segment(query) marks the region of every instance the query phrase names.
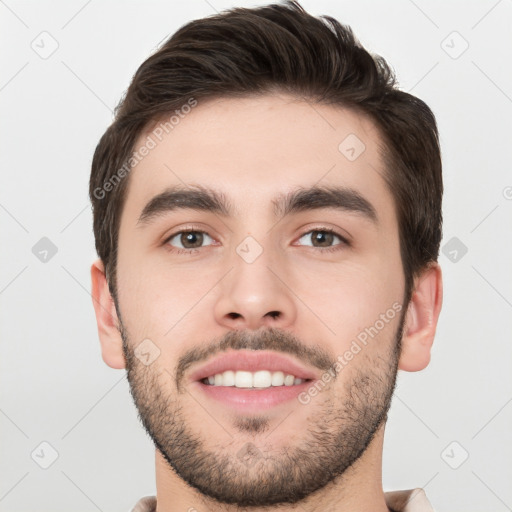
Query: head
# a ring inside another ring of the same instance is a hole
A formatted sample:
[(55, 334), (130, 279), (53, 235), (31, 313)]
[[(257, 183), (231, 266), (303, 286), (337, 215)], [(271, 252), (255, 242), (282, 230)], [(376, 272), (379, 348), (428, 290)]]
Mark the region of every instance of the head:
[[(104, 361), (114, 368), (127, 368), (131, 390), (143, 424), (172, 471), (203, 494), (224, 503), (263, 505), (298, 501), (342, 476), (358, 463), (384, 425), (399, 368), (413, 372), (427, 366), (442, 299), (441, 275), (437, 260), (441, 235), (442, 176), (438, 135), (434, 115), (423, 101), (398, 89), (391, 69), (381, 57), (369, 54), (346, 27), (330, 17), (314, 18), (294, 2), (251, 9), (235, 9), (186, 24), (139, 67), (94, 155), (90, 183), (98, 261), (92, 266), (93, 294)], [(309, 376), (296, 398), (266, 408), (230, 406), (204, 389), (204, 366), (219, 356), (250, 352), (267, 357), (284, 356)]]

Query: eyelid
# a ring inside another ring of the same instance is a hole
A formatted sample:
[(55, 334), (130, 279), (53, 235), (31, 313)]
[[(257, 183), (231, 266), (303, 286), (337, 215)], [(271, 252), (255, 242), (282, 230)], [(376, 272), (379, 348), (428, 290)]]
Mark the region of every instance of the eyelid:
[(166, 234), (163, 239), (162, 244), (163, 245), (167, 244), (171, 239), (180, 234), (186, 232), (198, 232), (206, 234), (215, 240), (215, 237), (210, 234), (207, 228), (191, 224), (186, 225), (176, 228), (174, 228), (170, 234)]
[(170, 246), (174, 251), (193, 252), (210, 246), (197, 247), (192, 249), (183, 249), (180, 247), (175, 247), (169, 244), (170, 241), (177, 236), (183, 233), (187, 233), (191, 232), (196, 233), (202, 233), (210, 237), (214, 241), (212, 242), (217, 242), (217, 240), (214, 236), (209, 233), (207, 228), (202, 227), (189, 224), (190, 225), (181, 226), (172, 230), (172, 232), (168, 235), (166, 235), (160, 245), (166, 246)]

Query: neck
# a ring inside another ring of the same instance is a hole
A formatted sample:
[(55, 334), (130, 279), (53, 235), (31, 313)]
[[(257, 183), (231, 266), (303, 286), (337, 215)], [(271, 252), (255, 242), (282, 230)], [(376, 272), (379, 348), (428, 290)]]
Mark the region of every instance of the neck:
[[(343, 511), (360, 512), (388, 512), (382, 487), (382, 454), (384, 431), (384, 423), (379, 429), (364, 454), (336, 480), (296, 504), (286, 504), (273, 506), (272, 510), (278, 512), (339, 512)], [(239, 511), (238, 505), (228, 505), (217, 502), (203, 495), (180, 478), (169, 465), (160, 452), (156, 449), (156, 464), (157, 512), (193, 511), (200, 512), (207, 510), (211, 512), (234, 512)], [(250, 508), (254, 512), (268, 512), (268, 507), (260, 508)]]

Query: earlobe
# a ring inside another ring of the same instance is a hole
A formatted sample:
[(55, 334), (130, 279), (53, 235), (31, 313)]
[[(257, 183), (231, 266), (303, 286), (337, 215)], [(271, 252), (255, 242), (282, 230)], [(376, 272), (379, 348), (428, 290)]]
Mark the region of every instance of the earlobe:
[(432, 263), (415, 280), (414, 288), (405, 319), (402, 347), (399, 363), (399, 369), (412, 372), (424, 369), (430, 363), (431, 348), (433, 343), (439, 316), (441, 310), (443, 293), (441, 268), (438, 263)]
[(106, 278), (104, 266), (102, 261), (99, 259), (94, 261), (91, 267), (91, 274), (92, 296), (102, 353), (102, 358), (107, 365), (115, 369), (121, 369), (125, 368), (125, 361), (122, 346), (122, 339), (119, 330), (119, 323), (115, 306), (114, 301), (111, 295)]

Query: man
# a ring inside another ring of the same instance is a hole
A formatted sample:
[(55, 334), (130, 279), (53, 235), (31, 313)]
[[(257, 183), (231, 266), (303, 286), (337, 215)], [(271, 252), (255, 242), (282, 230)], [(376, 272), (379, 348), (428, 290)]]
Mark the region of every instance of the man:
[(417, 372), (428, 365), (442, 300), (442, 279), (437, 259), (441, 235), (441, 163), (436, 122), (431, 110), (420, 100), (396, 89), (393, 74), (383, 59), (364, 51), (349, 29), (330, 17), (314, 18), (298, 4), (292, 2), (250, 9), (235, 9), (185, 25), (140, 67), (94, 155), (90, 185), (98, 259), (92, 266), (92, 290), (103, 359), (111, 368), (125, 368), (141, 421), (156, 446), (156, 497), (141, 498), (133, 510), (139, 512), (264, 510), (345, 511), (432, 511), (423, 490), (382, 492), (381, 473), (384, 430), (398, 369)]

